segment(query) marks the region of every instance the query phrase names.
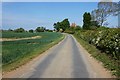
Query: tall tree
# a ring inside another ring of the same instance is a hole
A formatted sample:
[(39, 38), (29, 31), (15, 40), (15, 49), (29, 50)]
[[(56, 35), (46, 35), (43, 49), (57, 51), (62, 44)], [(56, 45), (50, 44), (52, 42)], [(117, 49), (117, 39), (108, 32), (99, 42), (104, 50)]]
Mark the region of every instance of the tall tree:
[(111, 13), (113, 16), (118, 16), (119, 13), (120, 15), (120, 1), (118, 2), (112, 2)]
[(91, 23), (91, 17), (90, 13), (85, 12), (83, 16), (83, 29), (90, 29)]
[(53, 25), (56, 30), (59, 31), (61, 29), (64, 31), (68, 28), (70, 27), (70, 23), (69, 23), (68, 19), (64, 19), (64, 20), (60, 22), (54, 23), (54, 25)]
[(118, 15), (119, 11), (120, 13), (120, 6), (119, 8), (120, 3), (112, 2), (99, 2), (98, 5), (98, 9), (96, 9), (91, 12), (92, 20), (95, 21), (99, 22), (99, 23), (102, 27), (105, 23), (106, 24), (107, 17), (109, 17), (111, 15), (115, 16)]
[(35, 31), (38, 32), (44, 32), (46, 29), (43, 27), (37, 27)]
[(54, 23), (54, 25), (53, 25), (56, 30), (59, 31), (60, 29), (60, 22), (56, 22), (58, 23)]
[(98, 4), (98, 8), (97, 12), (99, 21), (101, 26), (103, 26), (104, 22), (106, 21), (108, 16), (112, 13), (111, 6), (112, 8), (112, 2), (99, 2)]
[(61, 23), (63, 24), (65, 28), (69, 28), (70, 27), (70, 23), (69, 23), (68, 19), (64, 19)]

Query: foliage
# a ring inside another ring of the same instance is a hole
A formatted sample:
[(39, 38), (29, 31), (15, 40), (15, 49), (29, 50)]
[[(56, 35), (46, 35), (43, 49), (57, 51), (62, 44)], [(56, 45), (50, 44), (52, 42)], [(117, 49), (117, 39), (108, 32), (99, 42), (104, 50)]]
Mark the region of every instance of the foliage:
[(35, 31), (31, 29), (31, 30), (28, 31), (32, 33)]
[(58, 31), (62, 30), (63, 32), (68, 28), (70, 27), (70, 24), (68, 20), (69, 19), (65, 19), (61, 22), (54, 23), (54, 25), (53, 25), (56, 30)]
[(19, 29), (15, 29), (14, 31), (19, 33), (20, 32), (24, 32), (26, 31), (22, 28), (17, 28)]
[(120, 65), (120, 60), (116, 60), (112, 59), (106, 54), (103, 52), (99, 52), (101, 51), (97, 49), (94, 45), (90, 44), (86, 41), (82, 39), (81, 39), (79, 35), (81, 34), (79, 33), (80, 34), (76, 33), (78, 34), (74, 34), (75, 38), (79, 41), (77, 42), (81, 42), (80, 43), (91, 55), (92, 56), (98, 60), (101, 61), (105, 68), (109, 69), (112, 73), (112, 74), (118, 76), (116, 77), (120, 77), (120, 72), (119, 74), (120, 70), (120, 66), (119, 63)]
[(120, 52), (119, 54), (120, 50), (120, 29), (108, 29), (104, 30), (95, 30), (97, 31), (91, 30), (80, 32), (76, 32), (76, 34), (81, 34), (79, 35), (80, 37), (81, 38), (86, 41), (90, 43), (91, 44), (92, 44), (97, 47), (97, 48), (103, 52), (104, 52), (109, 55), (112, 59), (115, 59), (120, 60)]
[(47, 29), (45, 30), (48, 32), (53, 32), (53, 30)]
[(56, 22), (58, 23), (54, 23), (54, 25), (53, 25), (56, 31), (59, 31), (60, 29), (60, 22)]
[[(110, 65), (113, 64), (113, 63), (108, 63), (109, 61), (105, 63), (106, 62), (104, 62), (106, 66), (110, 66), (109, 67), (113, 72), (115, 69), (115, 74), (118, 76), (120, 76), (119, 71), (120, 73), (120, 65), (117, 64), (120, 64), (120, 31), (119, 27), (118, 29), (114, 28), (116, 29), (112, 28), (114, 29), (110, 29), (94, 30), (87, 30), (76, 32), (75, 33), (78, 37), (79, 38), (80, 38), (85, 41), (94, 46), (101, 51), (101, 52), (106, 54), (110, 59), (114, 61), (114, 64), (115, 65)], [(103, 61), (105, 61), (104, 59)]]
[(64, 30), (62, 31), (67, 30), (65, 29), (70, 27), (70, 23), (69, 23), (68, 19), (64, 19), (61, 23), (62, 26), (60, 27)]
[(14, 31), (12, 29), (8, 29), (8, 31)]
[(75, 31), (74, 27), (69, 27), (71, 28), (67, 28), (65, 31), (65, 33), (74, 34), (75, 32)]
[(96, 21), (91, 21), (91, 24), (90, 29), (93, 29), (91, 30), (99, 28), (100, 26), (98, 22)]
[(77, 25), (75, 28), (75, 31), (81, 30), (82, 29), (81, 26)]
[(103, 26), (99, 26), (101, 27), (97, 28), (97, 30), (104, 30), (109, 29), (109, 27)]
[(120, 1), (118, 2), (112, 2), (111, 13), (113, 16), (118, 16), (120, 12)]
[(98, 5), (98, 9), (96, 9), (91, 12), (92, 20), (95, 21), (99, 22), (99, 25), (102, 26), (106, 24), (106, 22), (107, 18), (111, 15), (115, 15), (114, 16), (118, 15), (120, 11), (120, 6), (119, 8), (120, 3), (112, 2), (99, 2)]
[(71, 27), (66, 29), (65, 32), (65, 33), (74, 34), (76, 30), (77, 31), (81, 30), (81, 27), (80, 26), (75, 26), (77, 27)]
[(37, 27), (35, 31), (38, 32), (44, 32), (46, 29), (43, 27)]
[(91, 17), (90, 13), (85, 12), (83, 16), (83, 29), (87, 29), (86, 30), (90, 29), (91, 23)]

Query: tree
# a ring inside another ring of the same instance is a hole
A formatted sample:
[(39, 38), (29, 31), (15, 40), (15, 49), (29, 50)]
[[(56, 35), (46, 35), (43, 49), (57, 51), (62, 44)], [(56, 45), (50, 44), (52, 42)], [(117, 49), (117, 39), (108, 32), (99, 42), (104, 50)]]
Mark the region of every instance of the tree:
[(80, 30), (81, 30), (81, 28), (78, 24), (75, 28), (75, 31)]
[(31, 29), (30, 28), (29, 32), (32, 33), (35, 31)]
[(100, 26), (98, 21), (91, 21), (91, 29), (99, 28)]
[(11, 29), (9, 29), (7, 30), (12, 32), (14, 30)]
[(59, 31), (60, 29), (60, 22), (56, 22), (58, 23), (54, 23), (54, 25), (53, 25), (56, 30)]
[(98, 9), (93, 10), (91, 13), (92, 20), (95, 21), (99, 22), (99, 25), (102, 26), (105, 24), (106, 24), (107, 17), (109, 17), (111, 15), (115, 16), (118, 15), (119, 11), (120, 13), (120, 6), (119, 8), (120, 3), (112, 2), (99, 2), (98, 5)]
[(96, 21), (99, 22), (99, 14), (98, 9), (96, 9), (92, 11), (91, 14), (91, 19), (92, 21)]
[(70, 24), (68, 20), (69, 19), (64, 19), (61, 23), (61, 27), (63, 30), (64, 31), (68, 28), (70, 28)]
[(48, 32), (53, 32), (53, 30), (47, 29), (45, 30)]
[(83, 29), (90, 29), (91, 23), (91, 17), (90, 13), (85, 12), (83, 16)]
[(24, 32), (26, 31), (22, 28), (18, 28), (18, 29), (13, 30), (16, 32)]
[(98, 4), (98, 8), (97, 12), (98, 16), (98, 21), (99, 21), (101, 26), (103, 26), (103, 24), (107, 19), (107, 17), (111, 14), (112, 10), (111, 11), (112, 3), (113, 2), (99, 2)]
[(54, 25), (53, 25), (56, 30), (59, 31), (61, 30), (63, 32), (68, 28), (70, 27), (70, 23), (69, 23), (68, 19), (64, 19), (64, 20), (60, 22), (54, 23)]
[(38, 32), (44, 32), (46, 29), (43, 27), (37, 27), (35, 31)]
[(120, 13), (120, 1), (118, 2), (112, 2), (112, 6), (110, 7), (111, 11), (111, 14), (114, 16), (118, 16)]

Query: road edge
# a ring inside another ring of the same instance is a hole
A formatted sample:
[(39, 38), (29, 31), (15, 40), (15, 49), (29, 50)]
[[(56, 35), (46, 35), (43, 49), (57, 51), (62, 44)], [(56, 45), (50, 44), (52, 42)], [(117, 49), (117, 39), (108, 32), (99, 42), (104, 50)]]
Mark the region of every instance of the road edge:
[[(93, 57), (90, 53), (88, 53), (88, 51), (80, 43), (78, 40), (74, 35), (71, 35), (77, 44), (77, 46), (82, 50), (82, 52), (84, 52), (82, 53), (82, 57), (83, 57), (83, 59), (86, 65), (87, 65), (87, 70), (92, 69), (92, 71), (91, 71), (92, 74), (94, 73), (94, 76), (93, 76), (90, 74), (90, 78), (96, 77), (95, 78), (98, 78), (99, 77), (99, 78), (115, 78), (115, 76), (112, 76), (112, 74), (110, 73), (110, 71), (109, 71), (106, 68), (104, 68), (104, 66), (103, 66), (102, 62), (99, 61)], [(87, 63), (90, 63), (90, 66), (89, 65), (87, 65)], [(99, 73), (100, 74), (100, 76), (98, 75), (97, 74)], [(83, 54), (83, 53), (85, 53)], [(92, 73), (92, 72), (94, 72)], [(87, 59), (87, 60), (86, 60)], [(87, 61), (88, 61), (88, 62)]]

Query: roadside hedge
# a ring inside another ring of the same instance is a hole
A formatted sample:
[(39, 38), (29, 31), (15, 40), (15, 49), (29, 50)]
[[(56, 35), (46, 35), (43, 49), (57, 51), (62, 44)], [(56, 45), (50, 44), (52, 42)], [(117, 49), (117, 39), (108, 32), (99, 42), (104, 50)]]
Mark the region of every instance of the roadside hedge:
[[(112, 75), (115, 75), (120, 78), (120, 28), (111, 28), (113, 29), (98, 30), (82, 30), (76, 31), (74, 35), (76, 35), (79, 40), (79, 38), (81, 39), (87, 43), (86, 46), (88, 43), (88, 45), (90, 44), (96, 47), (96, 49), (99, 49), (97, 50), (102, 51), (95, 54), (98, 56), (94, 56), (95, 58), (103, 62), (104, 66), (110, 70), (112, 70), (110, 71), (114, 74)], [(105, 56), (106, 54), (106, 58)], [(92, 55), (92, 52), (91, 53)], [(98, 58), (99, 56), (99, 59)]]
[(95, 48), (98, 48), (101, 52), (105, 52), (106, 54), (110, 55), (111, 58), (116, 60), (120, 60), (120, 28), (118, 29), (113, 29), (99, 30), (89, 30), (85, 31), (87, 30), (77, 32), (74, 34), (76, 34), (82, 39), (86, 41), (95, 46), (97, 47)]

